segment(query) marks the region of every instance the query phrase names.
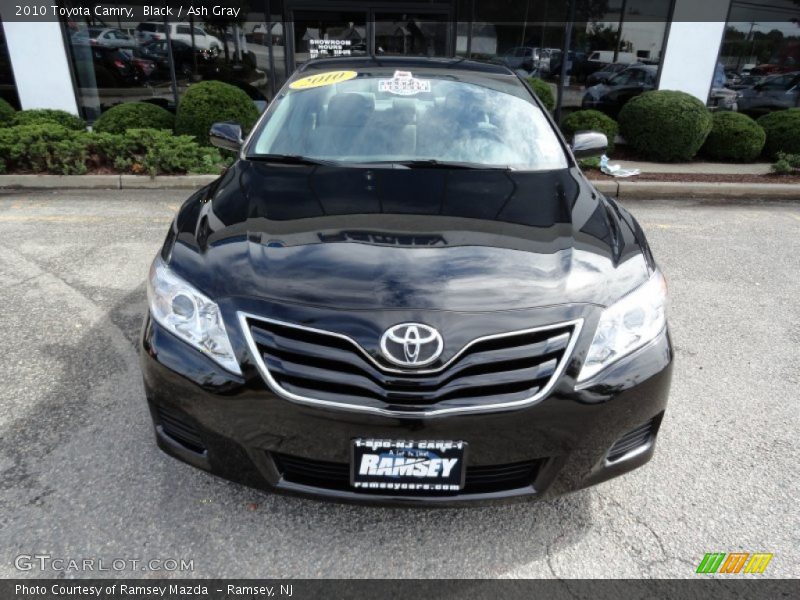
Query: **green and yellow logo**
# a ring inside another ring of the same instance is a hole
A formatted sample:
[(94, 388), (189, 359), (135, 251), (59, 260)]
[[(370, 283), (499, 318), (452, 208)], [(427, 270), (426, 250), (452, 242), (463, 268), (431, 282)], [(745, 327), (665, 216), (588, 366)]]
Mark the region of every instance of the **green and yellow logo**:
[(764, 573), (773, 556), (773, 553), (706, 553), (697, 568), (696, 573), (703, 574), (712, 574), (716, 573), (737, 574), (741, 573), (758, 574)]

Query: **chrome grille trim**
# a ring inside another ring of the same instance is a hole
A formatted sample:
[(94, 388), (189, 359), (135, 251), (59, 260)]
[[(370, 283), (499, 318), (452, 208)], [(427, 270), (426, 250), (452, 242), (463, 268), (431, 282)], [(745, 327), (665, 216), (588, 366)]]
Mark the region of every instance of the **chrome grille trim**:
[[(299, 404), (356, 412), (378, 414), (384, 416), (407, 418), (434, 417), (449, 414), (461, 414), (491, 412), (502, 410), (522, 408), (533, 404), (547, 395), (560, 378), (569, 362), (583, 326), (583, 318), (526, 329), (483, 336), (468, 342), (449, 360), (443, 365), (435, 369), (402, 370), (384, 366), (378, 362), (352, 338), (343, 334), (270, 318), (242, 311), (237, 311), (238, 321), (251, 355), (260, 374), (272, 391), (283, 398)], [(419, 410), (402, 411), (309, 397), (293, 393), (283, 387), (275, 379), (267, 367), (252, 335), (248, 319), (309, 332), (314, 334), (331, 336), (345, 341), (351, 345), (374, 366), (383, 372), (407, 375), (419, 375), (439, 373), (445, 370), (475, 344), (486, 341), (568, 327), (573, 329), (562, 358), (546, 385), (530, 397), (512, 401), (492, 403), (484, 405), (455, 407), (432, 407)]]

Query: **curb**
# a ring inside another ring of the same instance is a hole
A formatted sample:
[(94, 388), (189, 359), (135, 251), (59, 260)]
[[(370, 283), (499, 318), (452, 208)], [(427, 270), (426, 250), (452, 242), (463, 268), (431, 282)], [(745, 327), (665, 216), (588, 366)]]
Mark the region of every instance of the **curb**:
[(197, 189), (210, 183), (217, 179), (218, 175), (179, 175), (150, 177), (145, 175), (112, 174), (108, 175), (54, 175), (48, 174), (26, 175), (10, 175), (0, 175), (0, 188), (9, 189), (180, 189)]
[(736, 199), (779, 199), (800, 200), (800, 184), (777, 184), (709, 182), (650, 182), (614, 181), (590, 180), (597, 191), (614, 197), (621, 200), (628, 199), (674, 199), (679, 198), (688, 199), (703, 198)]
[[(638, 199), (682, 198), (689, 199), (699, 198), (778, 199), (800, 200), (800, 184), (784, 184), (688, 182), (638, 182), (610, 179), (606, 180), (589, 180), (597, 191), (621, 199), (633, 198)], [(112, 189), (123, 190), (146, 189), (178, 189), (195, 190), (216, 180), (217, 175), (179, 175), (150, 177), (145, 175), (12, 175), (0, 175), (0, 189)]]

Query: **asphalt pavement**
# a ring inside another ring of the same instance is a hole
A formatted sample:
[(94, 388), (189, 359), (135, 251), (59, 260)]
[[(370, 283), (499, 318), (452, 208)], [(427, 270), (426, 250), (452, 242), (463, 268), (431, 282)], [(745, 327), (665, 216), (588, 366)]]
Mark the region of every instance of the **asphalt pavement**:
[[(669, 283), (671, 324), (677, 352), (672, 394), (653, 461), (629, 475), (553, 501), (459, 509), (393, 509), (333, 504), (265, 493), (222, 480), (171, 459), (157, 449), (144, 399), (135, 346), (145, 308), (145, 275), (185, 191), (0, 192), (0, 577), (34, 576), (331, 577), (695, 577), (695, 568), (706, 552), (773, 552), (765, 577), (800, 577), (800, 512), (798, 482), (800, 414), (800, 203), (734, 203), (719, 201), (646, 201), (625, 203), (641, 221)], [(191, 560), (192, 571), (151, 572), (131, 560)], [(68, 563), (57, 563), (42, 571), (33, 554), (59, 559), (92, 559), (95, 570), (73, 571)], [(115, 571), (114, 559), (125, 561), (125, 568)], [(97, 572), (101, 558), (108, 571)]]

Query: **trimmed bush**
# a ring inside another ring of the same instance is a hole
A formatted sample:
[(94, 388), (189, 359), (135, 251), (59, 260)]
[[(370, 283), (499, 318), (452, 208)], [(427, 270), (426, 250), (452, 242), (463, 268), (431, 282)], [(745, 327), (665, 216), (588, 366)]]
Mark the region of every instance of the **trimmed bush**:
[(530, 77), (526, 79), (528, 84), (549, 112), (552, 112), (555, 108), (555, 99), (550, 85), (540, 78)]
[(617, 122), (608, 116), (601, 112), (596, 110), (582, 110), (572, 113), (566, 117), (561, 126), (562, 131), (567, 138), (572, 138), (578, 131), (595, 131), (606, 134), (608, 140), (608, 145), (609, 153), (614, 147), (614, 143), (618, 130), (618, 126)]
[(245, 132), (249, 131), (259, 116), (258, 110), (245, 92), (234, 86), (217, 81), (206, 81), (191, 86), (184, 94), (179, 103), (176, 115), (175, 131), (179, 134), (192, 135), (200, 144), (209, 145), (208, 132), (214, 122), (234, 121), (240, 124)]
[(54, 109), (32, 109), (16, 112), (12, 121), (12, 126), (29, 125), (51, 123), (57, 124), (72, 130), (83, 131), (86, 129), (86, 123), (80, 118), (68, 112)]
[(623, 107), (619, 116), (620, 132), (627, 142), (642, 158), (666, 162), (689, 161), (695, 156), (702, 146), (711, 130), (712, 124), (711, 114), (702, 101), (684, 92), (659, 90), (647, 92), (628, 101)]
[(9, 103), (2, 99), (0, 99), (0, 127), (5, 126), (10, 123), (13, 119), (16, 112), (15, 110)]
[(757, 122), (766, 132), (766, 142), (764, 148), (764, 155), (771, 159), (776, 158), (780, 152), (791, 154), (800, 154), (800, 108), (794, 108), (770, 113), (759, 118)]
[(173, 130), (175, 121), (174, 115), (162, 107), (146, 102), (130, 102), (116, 105), (103, 113), (94, 124), (93, 129), (98, 132), (117, 133), (124, 133), (129, 129), (160, 129)]
[(764, 129), (749, 117), (741, 113), (729, 112), (716, 112), (712, 118), (712, 129), (702, 148), (702, 153), (712, 159), (730, 162), (751, 162), (756, 160), (760, 155), (765, 144), (766, 136)]

